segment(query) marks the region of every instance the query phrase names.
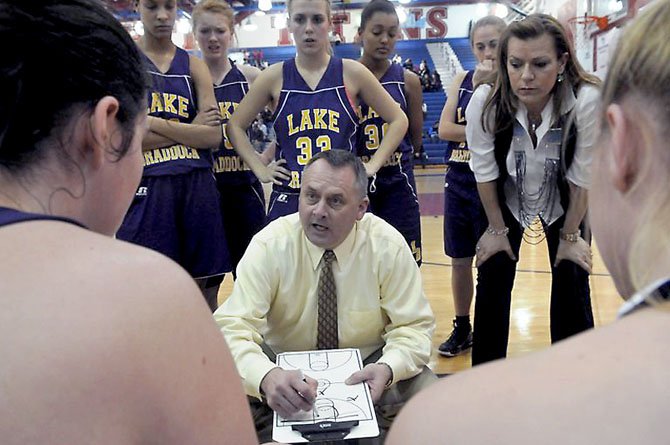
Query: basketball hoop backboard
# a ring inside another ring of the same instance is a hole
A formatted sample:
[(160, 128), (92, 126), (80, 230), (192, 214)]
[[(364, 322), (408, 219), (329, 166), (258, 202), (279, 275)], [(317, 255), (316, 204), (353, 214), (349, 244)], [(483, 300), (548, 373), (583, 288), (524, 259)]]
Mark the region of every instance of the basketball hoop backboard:
[(630, 9), (630, 0), (590, 0), (590, 9), (587, 14), (591, 16), (607, 17), (609, 23), (615, 22), (628, 16)]

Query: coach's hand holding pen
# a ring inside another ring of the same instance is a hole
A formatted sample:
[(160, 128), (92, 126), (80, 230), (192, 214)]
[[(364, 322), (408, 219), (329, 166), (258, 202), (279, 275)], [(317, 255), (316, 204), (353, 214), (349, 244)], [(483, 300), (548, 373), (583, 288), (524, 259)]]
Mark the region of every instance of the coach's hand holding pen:
[(293, 370), (289, 371), (276, 367), (267, 373), (261, 382), (260, 389), (266, 400), (268, 405), (282, 417), (287, 418), (300, 411), (310, 411), (313, 407), (314, 402), (316, 398), (317, 382), (315, 379), (303, 375), (302, 371), (298, 370)]

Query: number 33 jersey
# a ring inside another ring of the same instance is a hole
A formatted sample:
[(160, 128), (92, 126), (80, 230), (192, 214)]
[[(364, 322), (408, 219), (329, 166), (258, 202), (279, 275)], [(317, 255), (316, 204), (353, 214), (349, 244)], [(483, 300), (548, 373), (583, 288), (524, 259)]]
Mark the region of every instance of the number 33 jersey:
[(296, 192), (299, 190), (302, 171), (310, 159), (319, 152), (334, 149), (343, 149), (355, 153), (357, 124), (358, 118), (345, 90), (343, 78), (343, 62), (340, 58), (331, 57), (328, 67), (314, 90), (309, 87), (298, 71), (294, 58), (283, 63), (283, 83), (277, 109), (274, 116), (274, 125), (277, 141), (276, 159), (286, 159), (285, 167), (291, 172), (291, 179), (282, 181), (282, 185), (274, 188), (280, 191)]

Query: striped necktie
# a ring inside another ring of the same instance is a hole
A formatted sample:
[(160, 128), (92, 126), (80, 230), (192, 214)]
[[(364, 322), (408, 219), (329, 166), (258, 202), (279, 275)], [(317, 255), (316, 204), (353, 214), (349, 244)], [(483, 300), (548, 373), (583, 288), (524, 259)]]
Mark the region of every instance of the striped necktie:
[(332, 269), (332, 263), (336, 258), (333, 250), (326, 250), (323, 255), (322, 260), (323, 265), (321, 271), (318, 284), (318, 312), (317, 349), (338, 349), (338, 337), (337, 294)]

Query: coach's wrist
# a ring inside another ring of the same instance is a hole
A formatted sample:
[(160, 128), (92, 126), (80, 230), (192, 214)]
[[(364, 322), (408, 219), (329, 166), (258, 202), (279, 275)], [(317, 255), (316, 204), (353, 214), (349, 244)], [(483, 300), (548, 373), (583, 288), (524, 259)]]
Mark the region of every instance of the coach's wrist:
[(504, 226), (501, 228), (495, 228), (492, 226), (488, 226), (486, 230), (486, 233), (493, 236), (504, 236), (508, 235), (509, 231), (508, 227)]
[(565, 229), (560, 229), (559, 234), (560, 239), (569, 242), (574, 243), (578, 241), (581, 236), (581, 232), (578, 228), (576, 231), (569, 232), (564, 230)]
[(384, 362), (378, 362), (375, 364), (385, 367), (388, 371), (388, 378), (386, 382), (384, 388), (388, 388), (392, 385), (394, 376), (393, 370), (392, 370), (391, 366)]

